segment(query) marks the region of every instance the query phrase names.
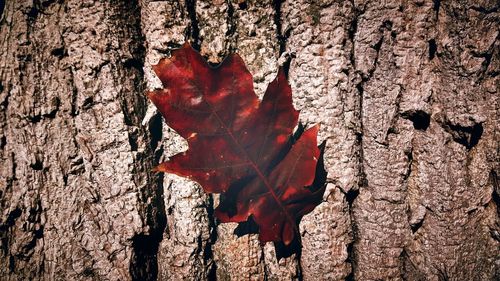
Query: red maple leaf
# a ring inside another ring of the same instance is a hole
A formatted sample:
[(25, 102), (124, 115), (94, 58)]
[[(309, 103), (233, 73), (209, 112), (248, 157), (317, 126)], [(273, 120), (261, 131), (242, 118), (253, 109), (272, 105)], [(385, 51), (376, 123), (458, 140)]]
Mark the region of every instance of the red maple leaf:
[(241, 58), (236, 54), (230, 55), (217, 67), (212, 67), (187, 43), (181, 48), (172, 52), (172, 56), (161, 60), (153, 68), (163, 85), (163, 89), (148, 93), (149, 97), (164, 117), (167, 124), (188, 141), (188, 150), (173, 156), (166, 162), (160, 164), (155, 170), (173, 173), (197, 181), (207, 193), (222, 193), (220, 204), (215, 211), (216, 217), (222, 222), (244, 222), (251, 219), (258, 225), (260, 242), (283, 241), (287, 246), (298, 232), (297, 225), (303, 215), (312, 211), (321, 201), (325, 186), (313, 187), (320, 154), (316, 139), (318, 125), (308, 129), (293, 144), (290, 137), (297, 123), (299, 113), (293, 108), (291, 88), (286, 79), (284, 71), (280, 69), (276, 79), (269, 85), (261, 103), (254, 92), (252, 77)]

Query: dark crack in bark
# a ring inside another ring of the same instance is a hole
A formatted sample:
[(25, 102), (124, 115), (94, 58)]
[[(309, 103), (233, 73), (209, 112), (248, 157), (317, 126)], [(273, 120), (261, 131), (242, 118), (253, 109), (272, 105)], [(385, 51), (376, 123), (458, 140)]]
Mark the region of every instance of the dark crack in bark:
[(191, 44), (193, 48), (199, 51), (201, 47), (200, 32), (200, 30), (196, 12), (196, 4), (197, 0), (185, 0), (185, 3), (188, 14), (189, 15), (190, 23), (188, 31), (188, 36), (186, 37), (191, 39)]

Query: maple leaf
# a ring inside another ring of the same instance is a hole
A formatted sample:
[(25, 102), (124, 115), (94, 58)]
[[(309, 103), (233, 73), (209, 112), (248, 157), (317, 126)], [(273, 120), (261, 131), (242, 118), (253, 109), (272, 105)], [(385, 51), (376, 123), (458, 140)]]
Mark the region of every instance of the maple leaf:
[(222, 222), (244, 222), (252, 219), (259, 227), (259, 240), (263, 243), (270, 241), (290, 244), (298, 232), (298, 223), (302, 216), (312, 211), (321, 201), (325, 184), (314, 184), (320, 153), (316, 139), (319, 125), (311, 127), (292, 143), (290, 136), (297, 124), (299, 113), (293, 108), (291, 88), (286, 79), (284, 71), (280, 69), (276, 78), (269, 86), (261, 102), (254, 92), (252, 77), (241, 58), (236, 54), (229, 55), (218, 67), (210, 67), (200, 54), (187, 43), (181, 48), (173, 51), (171, 57), (162, 59), (153, 69), (163, 84), (163, 89), (147, 93), (149, 97), (164, 117), (167, 124), (188, 141), (188, 150), (175, 155), (157, 167), (157, 171), (173, 173), (197, 181), (207, 193), (222, 193), (219, 206), (215, 210), (216, 217)]

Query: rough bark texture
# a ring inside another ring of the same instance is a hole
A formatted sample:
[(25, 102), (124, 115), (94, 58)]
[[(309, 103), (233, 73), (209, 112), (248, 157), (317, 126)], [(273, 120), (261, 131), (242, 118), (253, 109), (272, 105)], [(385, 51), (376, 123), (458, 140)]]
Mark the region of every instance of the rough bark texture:
[[(500, 280), (499, 106), (498, 101), (500, 61), (498, 1), (452, 1), (426, 0), (404, 1), (309, 1), (246, 1), (242, 0), (128, 1), (7, 1), (0, 9), (0, 280), (465, 280)], [(239, 52), (253, 74), (257, 94), (261, 96), (281, 65), (287, 66), (296, 108), (301, 110), (302, 123), (321, 123), (320, 141), (327, 140), (325, 156), (328, 184), (323, 203), (303, 219), (300, 228), (303, 248), (278, 260), (273, 244), (260, 245), (255, 235), (235, 236), (235, 224), (219, 225), (212, 215), (219, 198), (204, 194), (197, 184), (175, 176), (152, 174), (150, 169), (166, 157), (186, 149), (186, 143), (167, 126), (143, 93), (161, 85), (150, 67), (188, 39), (212, 63), (220, 62), (229, 52)]]

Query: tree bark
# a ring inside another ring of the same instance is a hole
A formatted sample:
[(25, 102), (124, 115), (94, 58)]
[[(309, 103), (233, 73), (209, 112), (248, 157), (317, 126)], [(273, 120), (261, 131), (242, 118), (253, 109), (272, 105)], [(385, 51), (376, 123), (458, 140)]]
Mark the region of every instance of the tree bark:
[[(498, 101), (500, 58), (498, 1), (465, 1), (361, 1), (320, 0), (275, 1), (211, 0), (157, 1), (44, 0), (40, 1), (7, 1), (0, 11), (0, 280), (500, 280), (499, 106)], [(210, 63), (218, 63), (230, 52), (238, 52), (253, 75), (256, 93), (262, 96), (269, 82), (273, 80), (280, 65), (287, 67), (295, 105), (304, 124), (322, 123), (319, 141), (326, 140), (325, 165), (329, 176), (324, 201), (301, 221), (300, 228), (302, 247), (287, 257), (278, 256), (271, 242), (261, 247), (256, 235), (235, 236), (235, 224), (219, 224), (212, 214), (219, 197), (205, 194), (196, 183), (168, 174), (160, 175), (150, 172), (156, 164), (187, 148), (184, 140), (168, 127), (143, 93), (161, 86), (150, 67), (188, 40)]]

